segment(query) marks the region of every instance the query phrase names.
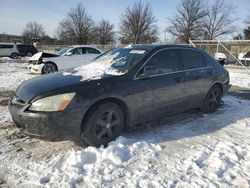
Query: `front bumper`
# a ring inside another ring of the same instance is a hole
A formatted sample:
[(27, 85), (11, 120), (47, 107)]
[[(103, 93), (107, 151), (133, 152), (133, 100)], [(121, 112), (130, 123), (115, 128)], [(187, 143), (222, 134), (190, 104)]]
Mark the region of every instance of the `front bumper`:
[(28, 105), (13, 104), (10, 102), (9, 106), (9, 110), (11, 114), (13, 120), (16, 126), (22, 130), (25, 133), (29, 135), (53, 141), (62, 140), (66, 140), (79, 141), (80, 137), (80, 133), (83, 114), (75, 110), (71, 109), (59, 112), (34, 112), (26, 110), (30, 106)]
[(38, 74), (42, 74), (42, 69), (44, 65), (43, 63), (39, 64), (29, 64), (28, 66), (28, 70), (32, 73)]

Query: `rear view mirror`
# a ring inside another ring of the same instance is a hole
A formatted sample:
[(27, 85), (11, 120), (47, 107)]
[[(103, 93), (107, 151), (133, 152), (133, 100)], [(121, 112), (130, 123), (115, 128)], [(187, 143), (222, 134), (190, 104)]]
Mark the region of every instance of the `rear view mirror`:
[(154, 75), (156, 75), (158, 72), (158, 67), (156, 66), (145, 66), (143, 69), (143, 71), (140, 75), (139, 77), (142, 78), (148, 77)]

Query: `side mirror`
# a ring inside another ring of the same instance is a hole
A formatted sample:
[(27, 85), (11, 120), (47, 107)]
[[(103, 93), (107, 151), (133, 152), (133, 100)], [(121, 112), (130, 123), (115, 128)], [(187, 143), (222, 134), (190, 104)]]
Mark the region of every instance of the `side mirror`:
[(143, 72), (139, 75), (139, 78), (144, 78), (154, 75), (158, 73), (158, 67), (156, 66), (146, 66), (143, 68)]
[(70, 56), (74, 54), (70, 51), (66, 53), (65, 56)]

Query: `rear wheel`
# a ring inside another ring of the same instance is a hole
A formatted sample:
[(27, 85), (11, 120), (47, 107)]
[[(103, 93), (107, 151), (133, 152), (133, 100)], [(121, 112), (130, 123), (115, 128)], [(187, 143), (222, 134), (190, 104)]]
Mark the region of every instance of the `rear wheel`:
[(212, 87), (207, 94), (202, 107), (202, 111), (207, 112), (205, 113), (210, 113), (215, 112), (218, 107), (220, 104), (222, 95), (222, 91), (220, 87), (216, 85)]
[(89, 114), (85, 123), (84, 121), (84, 127), (81, 134), (81, 138), (83, 142), (88, 144), (89, 145), (98, 147), (102, 145), (106, 146), (109, 142), (113, 140), (118, 136), (119, 136), (124, 126), (124, 115), (122, 110), (117, 104), (113, 103), (109, 102), (111, 103), (104, 103), (100, 105), (89, 113)]
[(33, 54), (31, 52), (27, 52), (26, 55), (27, 57), (31, 57)]
[(52, 73), (58, 70), (57, 69), (57, 68), (55, 64), (53, 63), (45, 63), (42, 69), (42, 74), (47, 74)]
[(19, 55), (17, 54), (19, 53), (12, 53), (10, 57), (13, 59), (17, 59)]

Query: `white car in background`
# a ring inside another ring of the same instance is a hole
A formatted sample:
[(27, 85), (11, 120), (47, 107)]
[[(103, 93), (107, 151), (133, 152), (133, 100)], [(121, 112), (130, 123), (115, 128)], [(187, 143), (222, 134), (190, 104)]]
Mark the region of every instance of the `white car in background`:
[(224, 64), (228, 64), (229, 63), (228, 58), (225, 53), (220, 52), (216, 52), (214, 56), (217, 61), (222, 65), (224, 66)]
[(43, 74), (47, 74), (52, 73), (56, 71), (72, 68), (81, 66), (92, 60), (98, 56), (102, 54), (102, 51), (92, 46), (82, 45), (78, 45), (76, 46), (72, 46), (65, 48), (61, 50), (57, 54), (52, 54), (40, 52), (32, 56), (29, 60), (29, 64), (28, 68), (32, 73)]
[(0, 43), (0, 57), (9, 57), (13, 59), (17, 59), (18, 57), (19, 56), (17, 47), (15, 43)]
[(245, 53), (239, 53), (238, 58), (238, 59), (244, 63), (245, 62), (250, 62), (250, 51), (249, 51)]

